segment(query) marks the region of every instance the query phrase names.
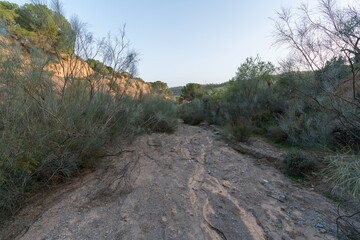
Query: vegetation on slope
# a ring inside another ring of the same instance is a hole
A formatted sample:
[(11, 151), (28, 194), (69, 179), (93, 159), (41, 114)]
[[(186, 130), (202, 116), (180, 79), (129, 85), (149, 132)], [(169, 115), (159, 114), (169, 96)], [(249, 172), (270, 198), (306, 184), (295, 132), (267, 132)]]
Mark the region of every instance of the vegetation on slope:
[[(100, 158), (111, 153), (106, 152), (106, 145), (115, 141), (121, 145), (127, 144), (135, 135), (146, 132), (173, 132), (177, 124), (177, 108), (174, 103), (161, 97), (145, 96), (139, 93), (136, 97), (127, 96), (124, 89), (116, 91), (99, 83), (99, 75), (91, 72), (80, 77), (75, 72), (75, 67), (79, 65), (80, 57), (88, 56), (97, 44), (86, 30), (76, 20), (70, 25), (71, 31), (63, 31), (57, 25), (55, 33), (47, 24), (53, 24), (61, 10), (53, 11), (43, 5), (29, 4), (19, 7), (17, 5), (1, 2), (1, 15), (6, 22), (1, 28), (0, 55), (0, 209), (1, 216), (13, 214), (19, 209), (25, 198), (43, 186), (58, 182), (77, 174), (83, 169), (94, 166)], [(126, 42), (116, 42), (112, 39), (108, 39), (101, 50), (110, 67), (105, 67), (110, 74), (112, 69), (117, 72), (134, 72), (137, 60), (136, 54), (127, 48)], [(55, 58), (63, 68), (64, 76), (60, 84), (53, 81), (53, 73), (46, 70), (49, 65)], [(19, 38), (23, 37), (35, 42), (29, 47), (19, 45), (17, 41), (9, 40), (15, 32)], [(37, 18), (35, 22), (27, 21), (30, 26), (21, 25), (22, 16)], [(95, 70), (99, 72), (104, 69), (105, 63), (93, 62), (89, 57), (90, 64), (95, 63)], [(42, 47), (49, 44), (51, 48), (61, 46), (69, 51), (50, 50)], [(118, 58), (113, 58), (106, 54), (110, 51), (118, 52)], [(46, 38), (52, 38), (54, 33), (58, 37), (55, 45)], [(118, 43), (125, 47), (117, 50)], [(88, 43), (85, 48), (79, 41)], [(19, 26), (25, 30), (18, 31)], [(72, 36), (76, 36), (73, 43)], [(68, 63), (62, 62), (66, 58)]]
[(21, 6), (5, 1), (0, 1), (0, 17), (7, 26), (11, 34), (23, 39), (27, 40), (46, 51), (55, 49), (63, 52), (68, 51), (74, 51), (75, 39), (75, 32), (71, 25), (60, 12), (53, 11), (43, 4), (38, 4), (32, 3)]
[(154, 81), (156, 82), (152, 82), (148, 83), (151, 85), (153, 95), (154, 94), (163, 95), (167, 96), (172, 94), (173, 92), (168, 88), (167, 83), (160, 81)]

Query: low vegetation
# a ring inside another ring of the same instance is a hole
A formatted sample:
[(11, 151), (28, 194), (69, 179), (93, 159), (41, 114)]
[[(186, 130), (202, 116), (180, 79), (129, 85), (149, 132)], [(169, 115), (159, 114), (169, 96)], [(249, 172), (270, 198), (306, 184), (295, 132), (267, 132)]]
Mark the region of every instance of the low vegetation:
[(282, 162), (282, 166), (286, 172), (288, 174), (295, 177), (304, 177), (304, 175), (309, 173), (315, 170), (316, 168), (315, 162), (308, 156), (298, 151), (292, 151), (287, 154), (284, 158)]

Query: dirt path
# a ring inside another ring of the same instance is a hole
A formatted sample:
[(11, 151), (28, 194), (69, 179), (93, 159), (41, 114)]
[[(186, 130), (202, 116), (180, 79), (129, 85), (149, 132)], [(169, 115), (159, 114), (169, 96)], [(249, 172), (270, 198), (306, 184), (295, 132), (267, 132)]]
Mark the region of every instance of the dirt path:
[(211, 130), (181, 124), (175, 135), (155, 134), (140, 137), (127, 149), (135, 151), (125, 153), (119, 157), (108, 158), (98, 170), (74, 181), (53, 192), (43, 200), (30, 205), (21, 212), (15, 221), (0, 231), (0, 238), (7, 239), (168, 239), (307, 239), (334, 239), (336, 206), (327, 199), (310, 190), (295, 186), (277, 170), (270, 166), (260, 164), (260, 160), (238, 153), (223, 142), (216, 140), (216, 134)]

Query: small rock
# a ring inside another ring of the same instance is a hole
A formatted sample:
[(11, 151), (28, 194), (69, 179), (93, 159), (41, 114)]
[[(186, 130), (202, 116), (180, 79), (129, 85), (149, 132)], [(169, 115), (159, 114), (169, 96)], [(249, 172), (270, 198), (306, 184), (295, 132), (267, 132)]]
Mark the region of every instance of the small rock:
[(196, 190), (196, 187), (191, 188), (194, 190)]
[(326, 233), (327, 232), (326, 229), (322, 228), (318, 228), (319, 232), (322, 233)]
[(282, 200), (286, 200), (287, 199), (286, 195), (282, 194), (280, 194), (279, 193), (278, 198)]
[(324, 225), (323, 225), (319, 223), (317, 223), (316, 226), (316, 228), (324, 228)]

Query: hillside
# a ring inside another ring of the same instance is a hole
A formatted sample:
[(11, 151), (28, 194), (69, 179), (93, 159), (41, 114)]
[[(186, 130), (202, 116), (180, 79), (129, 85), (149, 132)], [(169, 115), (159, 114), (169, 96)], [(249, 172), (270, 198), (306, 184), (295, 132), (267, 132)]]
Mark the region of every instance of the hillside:
[[(44, 66), (44, 70), (49, 71), (52, 75), (52, 79), (59, 89), (64, 85), (65, 78), (73, 78), (82, 79), (82, 81), (87, 82), (90, 78), (95, 84), (97, 89), (110, 90), (116, 92), (124, 93), (132, 97), (149, 94), (151, 93), (151, 85), (138, 78), (133, 78), (128, 74), (117, 73), (113, 75), (109, 74), (105, 75), (97, 73), (94, 69), (89, 66), (89, 64), (79, 57), (73, 54), (69, 55), (65, 54), (61, 54), (58, 58), (55, 53), (49, 52), (47, 58), (53, 59)], [(24, 42), (24, 39), (13, 35), (8, 37), (0, 36), (0, 42), (7, 45), (10, 48), (18, 44), (22, 48), (20, 48), (23, 53), (22, 58), (25, 63), (30, 62), (30, 52), (33, 45), (28, 42)]]
[[(93, 34), (87, 31), (84, 24), (77, 20), (73, 22), (65, 18), (62, 14), (62, 4), (58, 1), (53, 1), (50, 6), (40, 2), (36, 2), (20, 5), (4, 1), (0, 1), (0, 19), (2, 19), (0, 42), (2, 46), (2, 52), (22, 59), (24, 73), (25, 65), (31, 65), (36, 66), (53, 73), (53, 81), (60, 88), (65, 87), (71, 79), (77, 78), (83, 80), (98, 89), (103, 88), (108, 90), (121, 92), (133, 96), (137, 96), (150, 93), (151, 89), (149, 85), (138, 79), (122, 74), (130, 69), (136, 69), (135, 65), (138, 60), (135, 52), (128, 51), (125, 54), (126, 46), (121, 50), (115, 47), (119, 45), (125, 46), (129, 44), (123, 39), (121, 43), (115, 38), (109, 38), (107, 42), (99, 40), (100, 42), (95, 41)], [(111, 69), (113, 74), (105, 74), (98, 72), (98, 69), (92, 68), (84, 61), (101, 54), (103, 58), (108, 52), (112, 52), (114, 57), (107, 57), (107, 61), (113, 67), (102, 65)], [(32, 58), (38, 58), (41, 54), (42, 62), (34, 62)], [(110, 85), (114, 89), (109, 89)]]
[(87, 78), (92, 78), (95, 83), (96, 89), (105, 89), (126, 94), (133, 97), (149, 94), (151, 93), (151, 88), (150, 84), (136, 78), (132, 78), (128, 75), (115, 74), (117, 76), (107, 75), (104, 76), (96, 73), (86, 62), (80, 59), (75, 65), (72, 60), (67, 60), (61, 62), (63, 63), (52, 63), (46, 68), (54, 74), (53, 81), (60, 87), (64, 82), (64, 78), (70, 74), (77, 78), (83, 79), (85, 82)]

